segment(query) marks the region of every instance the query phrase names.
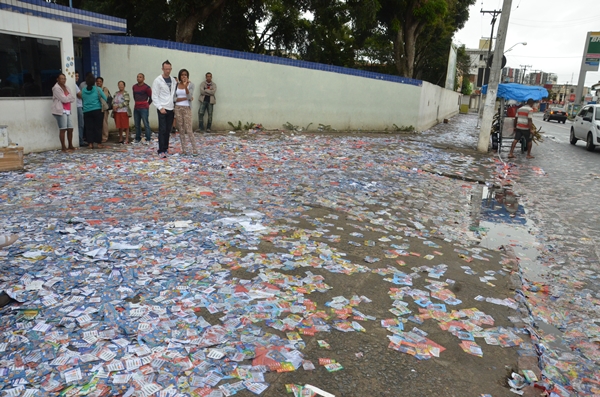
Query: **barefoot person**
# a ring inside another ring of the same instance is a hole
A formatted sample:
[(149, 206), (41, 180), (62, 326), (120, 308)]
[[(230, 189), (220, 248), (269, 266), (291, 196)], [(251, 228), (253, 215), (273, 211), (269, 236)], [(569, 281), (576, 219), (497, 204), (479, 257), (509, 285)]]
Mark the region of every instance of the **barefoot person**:
[(521, 140), (522, 137), (525, 137), (527, 146), (527, 158), (530, 159), (535, 157), (531, 155), (532, 139), (533, 138), (531, 130), (533, 127), (533, 123), (532, 119), (533, 115), (533, 106), (534, 102), (533, 99), (528, 99), (526, 105), (518, 109), (517, 113), (517, 117), (515, 117), (515, 137), (512, 143), (508, 157), (509, 158), (513, 158), (515, 157), (513, 153), (517, 143)]
[[(71, 114), (72, 104), (77, 98), (70, 92), (66, 86), (66, 76), (62, 73), (57, 76), (57, 82), (52, 89), (53, 96), (52, 113), (58, 124), (62, 152), (75, 150), (73, 143), (73, 127), (71, 119)], [(67, 134), (68, 142), (68, 148), (65, 143), (65, 134)]]

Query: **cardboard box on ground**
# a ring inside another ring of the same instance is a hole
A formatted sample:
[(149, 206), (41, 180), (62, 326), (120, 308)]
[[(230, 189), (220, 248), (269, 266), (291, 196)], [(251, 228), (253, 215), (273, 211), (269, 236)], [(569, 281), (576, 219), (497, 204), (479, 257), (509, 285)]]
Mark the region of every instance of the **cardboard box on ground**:
[(23, 147), (6, 147), (4, 148), (0, 148), (0, 171), (12, 171), (21, 170), (24, 168), (23, 157)]

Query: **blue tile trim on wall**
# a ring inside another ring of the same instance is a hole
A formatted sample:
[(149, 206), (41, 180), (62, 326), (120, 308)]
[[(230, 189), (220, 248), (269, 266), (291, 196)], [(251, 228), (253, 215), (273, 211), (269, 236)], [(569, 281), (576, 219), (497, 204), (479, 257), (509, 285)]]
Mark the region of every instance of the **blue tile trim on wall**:
[(92, 12), (55, 4), (51, 3), (41, 0), (20, 0), (20, 2), (26, 3), (42, 7), (55, 9), (61, 11), (82, 15), (87, 17), (91, 17), (110, 21), (119, 23), (126, 24), (126, 19), (119, 18), (102, 14)]
[[(404, 84), (418, 86), (422, 86), (423, 82), (419, 80), (402, 77), (343, 67), (285, 58), (230, 50), (161, 40), (126, 36), (115, 36), (100, 34), (92, 34), (92, 42), (96, 40), (96, 49), (99, 42), (106, 43), (124, 45), (138, 45), (172, 49), (195, 53), (200, 53), (240, 59), (252, 60), (262, 62), (330, 72)], [(92, 53), (94, 53), (94, 44), (92, 44)], [(98, 56), (98, 66), (99, 64), (99, 53)]]
[(100, 28), (110, 30), (116, 33), (126, 33), (128, 29), (105, 24), (93, 22), (82, 19), (67, 17), (44, 12), (11, 5), (2, 3), (0, 3), (0, 9), (41, 17), (48, 19), (69, 23), (82, 25)]

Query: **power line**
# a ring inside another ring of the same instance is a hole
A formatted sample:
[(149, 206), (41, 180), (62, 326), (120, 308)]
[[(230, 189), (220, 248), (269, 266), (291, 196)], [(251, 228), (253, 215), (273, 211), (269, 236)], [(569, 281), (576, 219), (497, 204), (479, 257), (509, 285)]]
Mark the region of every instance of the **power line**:
[[(512, 26), (519, 26), (537, 29), (544, 29), (548, 30), (550, 29), (555, 30), (558, 28), (555, 26), (534, 26), (530, 24), (522, 24), (514, 22), (511, 21), (510, 24)], [(596, 22), (591, 20), (583, 23), (582, 24), (584, 25), (589, 23), (590, 24), (594, 22)]]
[(600, 14), (599, 16), (587, 17), (578, 19), (570, 20), (558, 20), (554, 21), (546, 20), (533, 20), (529, 19), (513, 18), (511, 19), (514, 20), (521, 21), (536, 22), (548, 24), (549, 23), (560, 23), (577, 22), (591, 20), (596, 20), (600, 18)]
[(581, 55), (577, 56), (557, 57), (538, 56), (522, 55), (516, 54), (512, 54), (513, 57), (533, 58), (548, 59), (566, 59), (581, 58)]

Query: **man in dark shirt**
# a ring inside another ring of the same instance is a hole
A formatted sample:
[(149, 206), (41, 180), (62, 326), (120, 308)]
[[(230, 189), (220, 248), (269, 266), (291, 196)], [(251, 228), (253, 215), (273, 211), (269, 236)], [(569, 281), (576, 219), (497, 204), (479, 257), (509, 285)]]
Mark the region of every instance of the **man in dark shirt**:
[[(139, 73), (137, 76), (137, 84), (132, 86), (134, 101), (135, 101), (134, 112), (134, 120), (136, 131), (136, 135), (134, 143), (142, 143), (148, 145), (151, 141), (151, 136), (152, 132), (149, 123), (149, 105), (152, 101), (152, 88), (144, 82), (145, 78), (144, 73)], [(145, 140), (141, 142), (141, 123), (143, 120), (145, 131)]]

